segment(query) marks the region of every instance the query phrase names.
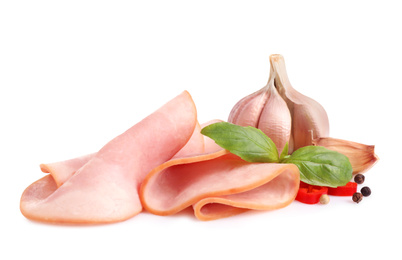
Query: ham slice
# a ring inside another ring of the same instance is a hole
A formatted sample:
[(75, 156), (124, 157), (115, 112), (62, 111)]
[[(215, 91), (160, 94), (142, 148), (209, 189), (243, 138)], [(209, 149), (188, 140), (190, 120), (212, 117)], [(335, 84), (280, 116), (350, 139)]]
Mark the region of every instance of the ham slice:
[[(94, 153), (63, 161), (51, 163), (44, 164), (40, 164), (40, 168), (42, 172), (46, 173), (50, 173), (54, 180), (57, 187), (59, 187), (70, 178), (75, 174), (75, 172), (83, 166), (91, 159), (97, 154)], [(181, 154), (191, 155), (192, 154), (198, 154), (203, 153), (205, 149), (203, 145), (204, 141), (208, 141), (210, 146), (215, 146), (214, 150), (215, 149), (222, 149), (208, 138), (208, 140), (204, 139), (199, 133), (202, 129), (198, 122), (197, 123), (191, 138), (186, 144), (178, 153), (173, 156), (173, 158), (182, 156)]]
[(175, 158), (153, 169), (146, 177), (141, 185), (140, 196), (144, 208), (150, 212), (159, 215), (169, 215), (174, 214), (192, 205), (196, 217), (201, 220), (212, 220), (236, 215), (251, 209), (258, 210), (270, 210), (282, 208), (290, 204), (296, 197), (299, 186), (299, 172), (297, 167), (292, 164), (249, 163), (212, 143), (211, 139), (205, 137), (206, 154)]
[[(51, 173), (32, 184), (23, 192), (20, 203), (21, 212), (27, 218), (39, 221), (63, 223), (106, 223), (123, 221), (139, 213), (142, 209), (138, 193), (138, 189), (147, 173), (159, 165), (169, 160), (183, 148), (189, 142), (189, 150), (194, 151), (192, 147), (193, 143), (189, 141), (197, 125), (195, 105), (189, 93), (185, 91), (134, 126), (112, 140), (95, 154), (55, 164), (41, 165), (42, 171)], [(199, 146), (201, 141), (193, 141)]]
[(52, 176), (57, 187), (59, 187), (64, 183), (70, 178), (71, 178), (76, 171), (80, 168), (82, 167), (91, 159), (97, 154), (93, 153), (72, 159), (60, 162), (51, 163), (45, 164), (41, 164), (40, 167), (41, 171), (45, 173), (50, 173), (51, 177)]
[[(205, 197), (192, 205), (196, 217), (201, 220), (213, 220), (227, 217), (239, 214), (249, 210), (273, 210), (282, 208), (287, 206), (294, 201), (300, 184), (295, 181), (299, 179), (299, 171), (295, 165), (273, 164), (258, 165), (246, 164), (227, 172), (233, 177), (229, 187), (217, 189), (214, 191), (216, 195)], [(249, 174), (257, 175), (254, 180), (248, 180)], [(225, 161), (225, 158), (220, 159)]]

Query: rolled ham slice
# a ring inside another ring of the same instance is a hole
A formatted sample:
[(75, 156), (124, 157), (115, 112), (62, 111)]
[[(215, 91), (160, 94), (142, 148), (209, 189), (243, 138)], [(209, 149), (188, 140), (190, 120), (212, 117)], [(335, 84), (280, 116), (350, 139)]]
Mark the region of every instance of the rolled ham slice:
[[(189, 141), (197, 125), (195, 105), (189, 93), (185, 91), (134, 126), (112, 140), (97, 153), (78, 160), (67, 161), (61, 164), (42, 166), (42, 170), (51, 173), (33, 183), (23, 192), (20, 203), (21, 212), (27, 218), (39, 221), (62, 223), (111, 223), (125, 220), (139, 213), (143, 209), (138, 194), (138, 189), (144, 178), (152, 169), (169, 160), (183, 148)], [(74, 170), (79, 166), (79, 170)]]
[[(209, 196), (200, 200), (192, 205), (194, 210), (195, 216), (199, 219), (205, 221), (223, 218), (239, 214), (249, 210), (273, 210), (282, 208), (288, 206), (295, 198), (297, 194), (299, 183), (294, 182), (299, 178), (299, 170), (292, 165), (276, 164), (254, 165), (248, 164), (228, 172), (233, 178), (230, 187), (225, 190), (222, 186), (214, 196)], [(249, 180), (247, 172), (250, 174), (254, 174), (258, 175), (255, 180)], [(237, 184), (244, 178), (248, 181), (243, 181), (242, 185)], [(219, 196), (219, 193), (224, 194)]]
[(140, 198), (145, 209), (156, 215), (172, 215), (192, 205), (196, 217), (201, 220), (212, 220), (236, 215), (251, 209), (258, 210), (270, 210), (282, 208), (290, 204), (296, 197), (299, 186), (299, 171), (295, 165), (289, 164), (249, 163), (239, 157), (212, 145), (210, 141), (205, 141), (207, 146), (213, 152), (197, 156), (192, 156), (172, 159), (152, 170), (143, 181), (140, 191)]

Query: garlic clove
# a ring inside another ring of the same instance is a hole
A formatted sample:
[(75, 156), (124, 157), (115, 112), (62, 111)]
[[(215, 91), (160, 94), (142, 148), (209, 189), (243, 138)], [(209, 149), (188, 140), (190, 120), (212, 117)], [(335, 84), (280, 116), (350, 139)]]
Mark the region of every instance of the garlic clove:
[(261, 113), (258, 123), (257, 127), (269, 137), (274, 142), (277, 147), (278, 152), (280, 155), (285, 145), (289, 141), (291, 133), (291, 121), (292, 121), (290, 113), (286, 103), (279, 94), (276, 89), (274, 85), (274, 77), (271, 78), (273, 79), (268, 82), (267, 99)]
[(293, 150), (296, 150), (301, 147), (311, 145), (314, 138), (325, 137), (329, 135), (329, 122), (327, 114), (324, 108), (316, 101), (302, 94), (294, 89), (290, 83), (287, 74), (283, 56), (278, 54), (270, 55), (271, 70), (276, 73), (275, 82), (275, 86), (281, 96), (287, 104), (292, 118), (292, 133), (290, 147), (293, 143)]
[(326, 147), (326, 148), (343, 154), (348, 157), (353, 169), (353, 174), (363, 173), (372, 167), (380, 158), (375, 154), (374, 150), (375, 146), (373, 145), (367, 145), (355, 142), (339, 139), (328, 137), (318, 138), (313, 140), (313, 145)]
[(267, 99), (267, 85), (265, 87), (245, 97), (236, 103), (232, 109), (229, 115), (228, 122), (238, 125), (243, 126), (248, 126), (257, 127), (261, 112)]

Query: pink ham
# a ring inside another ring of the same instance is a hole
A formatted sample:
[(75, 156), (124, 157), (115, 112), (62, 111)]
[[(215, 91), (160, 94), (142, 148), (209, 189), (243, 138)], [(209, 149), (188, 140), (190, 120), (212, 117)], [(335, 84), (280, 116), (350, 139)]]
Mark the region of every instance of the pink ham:
[(91, 159), (97, 154), (93, 153), (72, 159), (60, 162), (50, 163), (46, 164), (42, 164), (40, 165), (40, 169), (45, 173), (50, 173), (50, 174), (53, 178), (57, 186), (58, 187), (59, 187), (69, 179), (78, 169), (82, 167)]
[(174, 214), (192, 205), (196, 216), (199, 220), (212, 220), (232, 216), (251, 209), (260, 210), (270, 210), (282, 208), (290, 204), (296, 196), (299, 188), (299, 172), (297, 166), (290, 164), (249, 163), (223, 149), (213, 145), (208, 137), (205, 141), (207, 149), (204, 155), (175, 158), (153, 169), (147, 176), (142, 184), (140, 191), (140, 198), (145, 209), (154, 214), (161, 215), (169, 215)]
[[(53, 178), (55, 182), (57, 187), (59, 187), (70, 178), (83, 166), (91, 159), (97, 154), (95, 153), (90, 154), (67, 160), (58, 162), (44, 164), (40, 164), (40, 168), (42, 172), (46, 173), (50, 173)], [(214, 146), (219, 149), (222, 149), (208, 138), (208, 140), (203, 138), (204, 137), (198, 133), (201, 131), (201, 127), (197, 121), (197, 123), (191, 138), (181, 150), (172, 157), (179, 157), (183, 154), (187, 155), (195, 154), (193, 155), (204, 153), (205, 150), (203, 144), (207, 140), (210, 146)]]
[[(107, 223), (125, 220), (139, 213), (144, 205), (150, 212), (161, 215), (173, 214), (189, 206), (193, 207), (196, 217), (201, 220), (211, 220), (235, 215), (250, 209), (265, 210), (282, 208), (291, 203), (296, 195), (299, 182), (299, 175), (296, 165), (256, 164), (248, 163), (220, 148), (210, 139), (200, 134), (201, 128), (218, 120), (211, 121), (200, 126), (196, 120), (195, 106), (189, 94), (184, 92), (136, 125), (104, 146), (100, 152), (60, 162), (40, 165), (42, 171), (50, 174), (31, 184), (24, 192), (21, 198), (21, 212), (28, 218), (40, 221), (64, 223)], [(138, 190), (142, 184), (140, 194)]]
[[(194, 212), (197, 218), (201, 220), (212, 220), (232, 216), (250, 210), (270, 210), (279, 209), (287, 206), (293, 201), (297, 194), (299, 183), (295, 181), (299, 179), (299, 173), (297, 167), (294, 165), (273, 164), (257, 165), (252, 166), (249, 164), (239, 169), (234, 169), (228, 172), (233, 177), (232, 186), (223, 191), (221, 196), (209, 196), (200, 200), (193, 205)], [(254, 181), (248, 179), (248, 174), (253, 174), (258, 175)]]
[[(87, 161), (83, 160), (72, 160), (61, 164), (42, 166), (42, 170), (51, 173), (30, 185), (21, 196), (20, 208), (23, 215), (30, 219), (47, 222), (68, 223), (107, 223), (125, 220), (139, 213), (142, 209), (138, 194), (138, 189), (147, 173), (159, 165), (171, 159), (189, 140), (197, 124), (195, 106), (189, 93), (185, 91), (149, 116), (107, 144)], [(82, 163), (81, 167), (74, 173), (75, 168)], [(61, 170), (59, 174), (57, 168)]]

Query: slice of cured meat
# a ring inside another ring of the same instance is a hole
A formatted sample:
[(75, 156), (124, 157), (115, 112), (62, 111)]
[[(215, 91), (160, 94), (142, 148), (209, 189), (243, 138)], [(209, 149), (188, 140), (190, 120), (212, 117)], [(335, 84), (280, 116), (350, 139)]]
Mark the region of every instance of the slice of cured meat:
[(71, 178), (76, 171), (83, 166), (91, 159), (97, 154), (95, 153), (91, 154), (90, 154), (82, 156), (72, 159), (60, 162), (50, 163), (46, 164), (42, 164), (40, 165), (40, 169), (45, 173), (50, 173), (50, 174), (53, 178), (57, 186), (58, 187), (59, 187), (64, 183), (70, 178)]
[[(22, 195), (20, 203), (21, 212), (27, 218), (40, 221), (63, 223), (107, 223), (125, 220), (139, 213), (142, 209), (138, 194), (138, 188), (147, 173), (159, 165), (169, 160), (183, 148), (192, 135), (197, 124), (195, 106), (189, 93), (185, 91), (167, 103), (159, 109), (125, 132), (112, 140), (97, 153), (88, 157), (88, 161), (74, 159), (61, 164), (42, 166), (42, 170), (51, 173), (30, 185)], [(75, 168), (82, 163), (81, 167), (74, 172)], [(62, 169), (59, 174), (56, 168)]]
[(201, 155), (173, 159), (157, 167), (148, 174), (141, 186), (140, 195), (144, 208), (153, 214), (162, 215), (171, 215), (193, 205), (195, 216), (201, 220), (212, 220), (227, 217), (241, 213), (250, 209), (263, 210), (269, 210), (282, 208), (290, 204), (296, 197), (299, 185), (299, 171), (295, 165), (288, 164), (249, 163), (225, 150), (216, 151), (216, 147), (210, 146), (214, 152)]
[[(46, 173), (50, 173), (53, 178), (55, 182), (57, 187), (59, 187), (70, 178), (83, 166), (91, 159), (97, 154), (95, 153), (90, 154), (63, 161), (55, 162), (54, 163), (40, 164), (40, 168), (42, 172)], [(191, 138), (181, 150), (172, 157), (179, 157), (183, 154), (188, 156), (192, 154), (200, 154), (204, 153), (205, 149), (203, 145), (204, 141), (209, 141), (209, 146), (216, 145), (215, 149), (222, 149), (208, 138), (205, 138), (198, 133), (201, 131), (201, 127), (197, 121), (197, 123)]]
[[(273, 210), (282, 208), (288, 206), (296, 197), (299, 185), (296, 181), (299, 179), (299, 170), (293, 165), (275, 164), (255, 165), (253, 167), (247, 166), (241, 166), (246, 169), (233, 170), (229, 172), (233, 177), (232, 185), (235, 187), (222, 193), (225, 195), (207, 197), (193, 204), (194, 213), (199, 220), (212, 220), (232, 216), (250, 210)], [(250, 174), (254, 174), (258, 175), (257, 179), (250, 181), (246, 178)], [(242, 179), (246, 179), (241, 187), (236, 182), (241, 182)], [(250, 171), (248, 175), (246, 171)]]

